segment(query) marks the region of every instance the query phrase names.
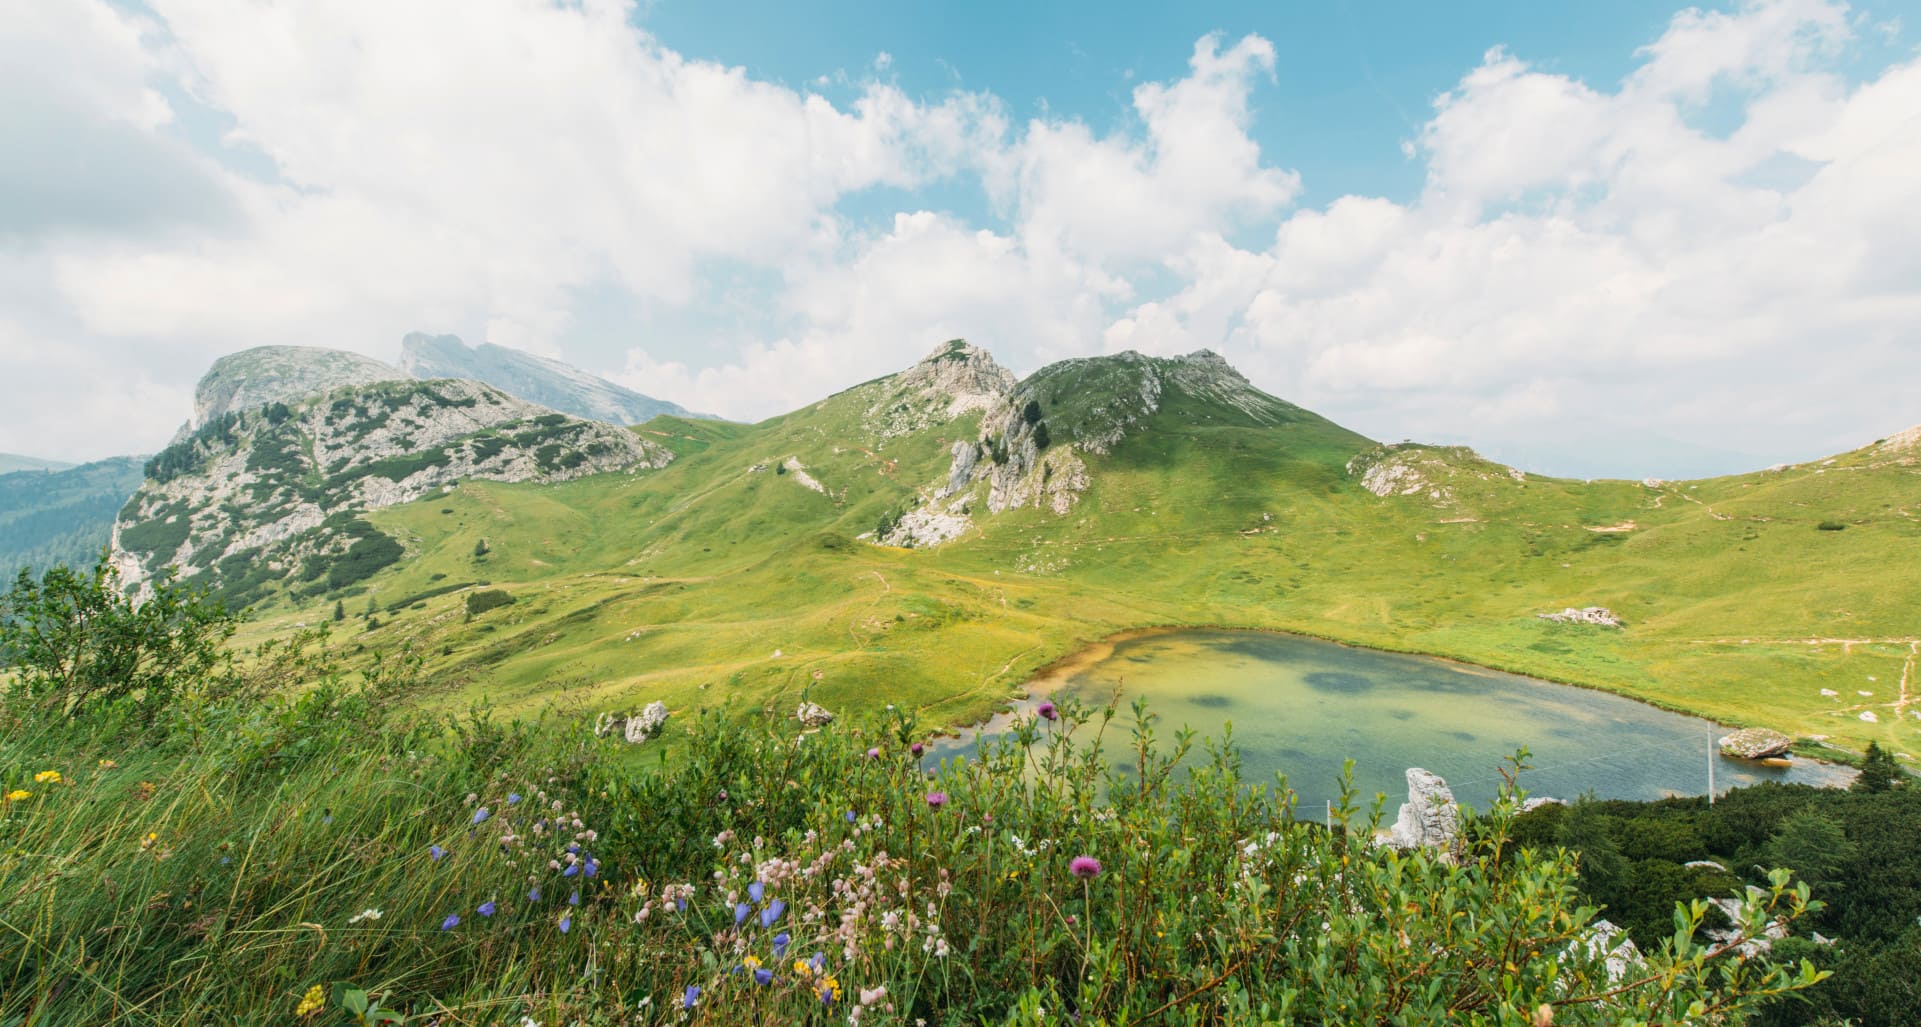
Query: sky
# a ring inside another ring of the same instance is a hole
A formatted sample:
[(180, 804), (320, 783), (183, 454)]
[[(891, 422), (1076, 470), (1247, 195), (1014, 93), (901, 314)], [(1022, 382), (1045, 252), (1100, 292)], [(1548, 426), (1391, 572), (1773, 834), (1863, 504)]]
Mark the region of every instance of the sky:
[(1921, 422), (1921, 3), (1759, 0), (1692, 7), (1624, 0), (1603, 4), (1258, 2), (1165, 4), (546, 0), (0, 0), (0, 447), (64, 461), (157, 450), (190, 413), (193, 384), (217, 356), (260, 344), (326, 345), (393, 361), (407, 331), (443, 333), (541, 352), (690, 408), (756, 421), (913, 363), (947, 338), (969, 338), (1021, 375), (1059, 358), (1114, 352), (1220, 351), (1258, 386), (1379, 440), (1461, 443), (1540, 474), (1675, 478), (1737, 472), (1844, 451)]

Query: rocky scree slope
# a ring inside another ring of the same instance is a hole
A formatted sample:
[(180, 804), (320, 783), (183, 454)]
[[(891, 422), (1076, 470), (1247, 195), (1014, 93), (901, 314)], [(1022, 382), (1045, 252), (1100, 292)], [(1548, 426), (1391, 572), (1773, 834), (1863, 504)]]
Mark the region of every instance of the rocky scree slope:
[[(672, 453), (624, 429), (562, 415), (470, 380), (425, 381), (394, 381), (339, 387), (301, 399), (278, 399), (253, 408), (227, 407), (146, 463), (146, 480), (121, 511), (113, 530), (114, 561), (125, 582), (138, 587), (166, 568), (206, 583), (233, 604), (257, 601), (280, 587), (300, 597), (340, 590), (400, 559), (402, 548), (358, 516), (367, 511), (408, 502), (464, 479), (554, 482), (614, 471), (665, 466)], [(241, 382), (232, 394), (252, 396), (266, 394)]]
[(489, 343), (471, 347), (454, 335), (435, 336), (416, 332), (402, 338), (401, 370), (418, 379), (462, 378), (486, 383), (508, 394), (573, 416), (622, 425), (639, 424), (658, 416), (708, 417), (691, 413), (676, 404), (641, 394), (561, 362)]

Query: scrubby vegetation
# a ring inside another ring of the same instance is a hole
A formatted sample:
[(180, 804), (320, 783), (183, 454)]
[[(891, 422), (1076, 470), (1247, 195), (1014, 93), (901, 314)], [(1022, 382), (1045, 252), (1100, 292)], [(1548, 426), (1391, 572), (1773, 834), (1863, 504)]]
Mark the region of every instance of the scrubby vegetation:
[[(1727, 893), (1731, 887), (1760, 880), (1759, 866), (1788, 866), (1825, 906), (1806, 920), (1807, 935), (1777, 942), (1780, 956), (1810, 961), (1834, 973), (1833, 980), (1754, 1021), (1763, 1024), (1847, 1023), (1868, 1027), (1903, 1027), (1921, 1008), (1921, 840), (1921, 791), (1875, 747), (1869, 761), (1880, 773), (1864, 776), (1847, 792), (1773, 783), (1730, 792), (1711, 806), (1704, 797), (1650, 802), (1581, 802), (1571, 807), (1547, 806), (1519, 818), (1513, 834), (1521, 845), (1564, 845), (1580, 853), (1580, 894), (1646, 946), (1672, 933), (1674, 902)], [(1833, 944), (1812, 940), (1817, 932)]]
[[(1642, 961), (1610, 969), (1579, 897), (1574, 859), (1549, 845), (1514, 847), (1515, 791), (1473, 822), (1458, 851), (1398, 851), (1372, 843), (1378, 814), (1344, 803), (1332, 829), (1295, 819), (1281, 789), (1243, 781), (1231, 749), (1177, 772), (1191, 737), (1159, 738), (1149, 714), (1050, 706), (976, 761), (923, 771), (917, 724), (904, 714), (805, 733), (784, 719), (706, 713), (639, 750), (595, 737), (563, 710), (536, 724), (425, 717), (403, 698), (422, 685), (418, 660), (381, 660), (353, 679), (316, 632), (205, 668), (196, 687), (105, 697), (52, 716), (43, 689), (8, 687), (0, 743), (6, 849), (0, 852), (0, 1023), (372, 1023), (372, 1011), (438, 1024), (699, 1022), (1022, 1023), (1738, 1023), (1822, 975), (1701, 940), (1702, 903), (1676, 910), (1674, 928)], [(1741, 909), (1742, 934), (1824, 912), (1780, 873)], [(1105, 765), (1088, 735), (1132, 729), (1136, 756), (1126, 768)], [(22, 680), (40, 673), (42, 657), (12, 649)], [(30, 632), (42, 614), (16, 600), (12, 616)], [(205, 597), (182, 591), (169, 601), (199, 609)], [(101, 580), (101, 604), (125, 603)]]

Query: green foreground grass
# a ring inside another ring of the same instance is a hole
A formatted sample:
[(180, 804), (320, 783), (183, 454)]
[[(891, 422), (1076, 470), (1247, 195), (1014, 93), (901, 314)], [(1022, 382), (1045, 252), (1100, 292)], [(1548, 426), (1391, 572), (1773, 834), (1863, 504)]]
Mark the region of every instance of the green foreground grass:
[[(0, 738), (5, 844), (0, 859), (0, 1022), (15, 1027), (66, 1024), (432, 1023), (436, 1024), (825, 1023), (1278, 1023), (1730, 1023), (1821, 976), (1703, 941), (1704, 905), (1680, 910), (1674, 933), (1642, 961), (1609, 971), (1606, 946), (1587, 943), (1594, 909), (1579, 905), (1571, 855), (1507, 842), (1516, 794), (1473, 822), (1456, 851), (1398, 851), (1371, 844), (1377, 812), (1343, 808), (1333, 830), (1295, 820), (1275, 791), (1241, 782), (1232, 752), (1216, 752), (1192, 773), (1173, 769), (1184, 742), (1157, 743), (1149, 718), (1067, 707), (975, 762), (925, 776), (911, 748), (921, 729), (904, 715), (802, 734), (780, 719), (676, 718), (667, 729), (675, 758), (596, 739), (577, 721), (512, 726), (481, 716), (425, 721), (395, 700), (414, 683), (405, 672), (353, 687), (322, 665), (282, 659), (275, 687), (180, 699), (146, 727), (108, 713), (67, 721), (12, 720)], [(1779, 877), (1747, 897), (1740, 930), (1800, 916), (1806, 897)], [(1077, 737), (1133, 728), (1138, 760), (1124, 779)]]

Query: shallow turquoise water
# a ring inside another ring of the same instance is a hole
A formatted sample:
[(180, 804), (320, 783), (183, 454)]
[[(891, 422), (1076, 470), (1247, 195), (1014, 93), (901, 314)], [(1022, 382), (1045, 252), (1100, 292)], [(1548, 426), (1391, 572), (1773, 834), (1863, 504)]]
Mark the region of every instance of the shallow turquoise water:
[[(1119, 691), (1123, 709), (1108, 730), (1109, 757), (1119, 764), (1128, 758), (1131, 700), (1146, 697), (1163, 739), (1185, 724), (1217, 740), (1230, 723), (1249, 781), (1272, 782), (1274, 772), (1284, 773), (1305, 817), (1336, 796), (1343, 759), (1355, 759), (1354, 782), (1363, 807), (1379, 791), (1390, 795), (1389, 818), (1405, 794), (1405, 769), (1417, 765), (1443, 776), (1461, 801), (1484, 807), (1498, 791), (1502, 758), (1526, 744), (1533, 768), (1520, 777), (1529, 794), (1571, 799), (1588, 790), (1603, 798), (1645, 799), (1707, 793), (1710, 742), (1728, 730), (1708, 721), (1666, 711), (1612, 694), (1521, 677), (1429, 658), (1379, 652), (1294, 636), (1256, 632), (1185, 630), (1122, 640), (1062, 679), (1036, 686), (1035, 699), (1067, 693), (1100, 707)], [(1771, 779), (1832, 786), (1852, 776), (1846, 769), (1797, 759), (1791, 768), (1767, 767), (1714, 755), (1715, 791)], [(970, 754), (976, 731), (937, 746), (935, 756)], [(981, 728), (991, 734), (1006, 727), (1005, 714)]]

